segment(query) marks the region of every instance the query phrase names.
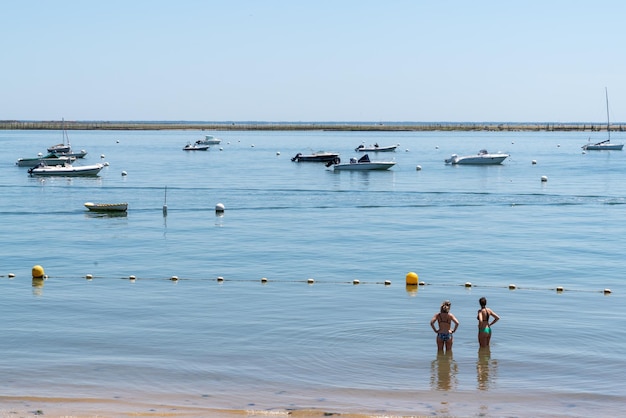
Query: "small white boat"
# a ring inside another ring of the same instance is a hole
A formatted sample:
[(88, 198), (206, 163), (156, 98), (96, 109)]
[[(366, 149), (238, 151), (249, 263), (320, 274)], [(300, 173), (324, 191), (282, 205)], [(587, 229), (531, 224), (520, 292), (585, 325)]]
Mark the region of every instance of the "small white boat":
[(123, 212), (127, 211), (128, 203), (99, 203), (87, 202), (83, 205), (91, 211), (98, 212)]
[(221, 139), (215, 137), (211, 135), (205, 135), (205, 139), (198, 140), (197, 139), (196, 144), (201, 145), (217, 145), (221, 143)]
[(594, 143), (589, 142), (589, 143), (581, 147), (584, 150), (622, 150), (624, 145), (625, 144), (610, 143), (610, 125), (609, 112), (608, 95), (608, 91), (605, 87), (606, 106), (607, 116), (607, 131), (608, 139), (600, 142)]
[(393, 161), (370, 161), (368, 154), (366, 154), (357, 160), (356, 158), (350, 158), (349, 163), (342, 163), (338, 157), (334, 160), (327, 163), (326, 166), (328, 167), (332, 166), (335, 171), (362, 171), (383, 170), (387, 170), (394, 166), (397, 163)]
[(194, 144), (189, 143), (183, 147), (183, 150), (186, 151), (206, 151), (210, 148), (209, 147), (208, 145), (204, 145)]
[(454, 154), (449, 158), (445, 160), (444, 159), (445, 163), (454, 165), (458, 164), (467, 165), (494, 165), (501, 164), (510, 154), (499, 153), (491, 154), (485, 149), (481, 149), (476, 155), (460, 156)]
[(338, 153), (324, 152), (315, 152), (317, 153), (307, 154), (297, 153), (290, 161), (297, 162), (328, 162), (332, 161), (337, 158), (338, 158), (339, 154)]
[(38, 165), (43, 162), (47, 165), (56, 165), (74, 162), (75, 158), (74, 157), (62, 156), (58, 156), (53, 153), (51, 153), (44, 156), (41, 155), (37, 157), (31, 158), (19, 158), (16, 163), (17, 166), (22, 167), (34, 167)]
[(104, 164), (99, 163), (91, 165), (77, 166), (68, 163), (61, 165), (48, 165), (41, 163), (42, 164), (29, 169), (28, 173), (33, 176), (64, 176), (68, 177), (91, 176), (97, 176), (100, 171), (104, 168)]
[(398, 146), (399, 148), (399, 144), (386, 146), (380, 146), (376, 143), (373, 145), (366, 146), (362, 144), (355, 148), (355, 151), (360, 152), (391, 152), (395, 151)]

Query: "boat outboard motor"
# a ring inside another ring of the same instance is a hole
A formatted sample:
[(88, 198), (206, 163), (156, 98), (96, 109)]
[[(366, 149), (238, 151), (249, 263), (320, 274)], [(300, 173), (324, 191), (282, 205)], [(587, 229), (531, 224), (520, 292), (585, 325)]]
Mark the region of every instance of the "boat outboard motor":
[(293, 161), (298, 161), (300, 156), (302, 156), (302, 153), (298, 153), (290, 160)]
[(335, 157), (330, 161), (325, 164), (326, 167), (329, 167), (335, 164), (340, 164), (341, 161), (339, 157)]

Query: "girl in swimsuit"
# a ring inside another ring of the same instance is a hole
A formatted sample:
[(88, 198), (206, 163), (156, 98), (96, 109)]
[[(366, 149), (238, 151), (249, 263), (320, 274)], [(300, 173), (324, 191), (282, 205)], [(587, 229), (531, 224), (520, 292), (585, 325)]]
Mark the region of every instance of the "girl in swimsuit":
[[(478, 341), (480, 347), (489, 347), (491, 336), (491, 326), (497, 322), (501, 318), (489, 308), (486, 307), (487, 301), (485, 297), (480, 297), (479, 302), (481, 307), (478, 311), (477, 315), (478, 325)], [(494, 319), (490, 322), (491, 317)]]
[[(454, 315), (449, 312), (450, 311), (451, 301), (444, 301), (441, 306), (439, 313), (435, 314), (430, 322), (431, 327), (437, 335), (436, 340), (438, 348), (438, 351), (443, 351), (445, 346), (445, 351), (450, 351), (452, 348), (453, 338), (453, 334), (457, 329), (459, 325), (459, 322)], [(456, 324), (453, 330), (450, 329), (452, 323)], [(438, 324), (438, 329), (434, 327), (436, 321)]]

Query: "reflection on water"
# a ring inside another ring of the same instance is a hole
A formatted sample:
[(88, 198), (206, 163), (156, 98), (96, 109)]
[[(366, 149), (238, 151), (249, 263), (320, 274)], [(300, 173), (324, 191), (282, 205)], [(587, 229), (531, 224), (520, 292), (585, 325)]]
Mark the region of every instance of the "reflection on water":
[(454, 361), (452, 351), (448, 352), (438, 352), (436, 359), (431, 362), (431, 389), (442, 390), (448, 391), (456, 389), (458, 382), (457, 376), (458, 372), (458, 364)]
[(479, 390), (488, 390), (495, 381), (497, 370), (497, 360), (492, 360), (491, 358), (490, 347), (480, 347), (478, 353), (478, 357), (476, 365), (477, 379), (477, 386)]

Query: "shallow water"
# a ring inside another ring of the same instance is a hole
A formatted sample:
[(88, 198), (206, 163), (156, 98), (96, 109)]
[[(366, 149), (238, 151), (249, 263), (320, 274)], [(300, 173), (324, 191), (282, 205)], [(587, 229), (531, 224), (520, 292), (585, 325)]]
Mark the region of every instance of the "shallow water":
[[(108, 161), (99, 178), (32, 178), (14, 163), (20, 157), (33, 156), (61, 140), (60, 133), (48, 131), (0, 131), (6, 161), (0, 163), (0, 313), (4, 319), (0, 344), (0, 372), (5, 380), (0, 400), (34, 398), (32, 406), (47, 399), (100, 400), (114, 410), (159, 411), (188, 407), (233, 411), (282, 412), (295, 409), (378, 415), (589, 416), (613, 413), (624, 405), (626, 388), (621, 375), (626, 359), (621, 326), (607, 327), (607, 317), (624, 317), (623, 261), (626, 152), (581, 152), (589, 133), (517, 132), (216, 132), (223, 142), (207, 152), (182, 152), (182, 146), (209, 131), (69, 132), (73, 147), (90, 152), (84, 162)], [(398, 163), (388, 172), (334, 172), (319, 164), (290, 162), (296, 152), (337, 151), (347, 160), (359, 143), (401, 144), (396, 153), (369, 154), (372, 159), (393, 159)], [(452, 311), (461, 321), (452, 356), (438, 356), (429, 321), (444, 298), (452, 300)], [(475, 315), (481, 295), (502, 318), (494, 327), (491, 352), (478, 352)], [(511, 153), (503, 165), (488, 167), (448, 166), (442, 162), (451, 154), (475, 153), (481, 148)], [(129, 202), (129, 214), (119, 217), (91, 214), (82, 206), (85, 201)], [(49, 277), (44, 283), (32, 283), (30, 268), (41, 264)], [(425, 286), (406, 288), (405, 274), (416, 271)], [(214, 213), (217, 202), (227, 207), (222, 216)]]

